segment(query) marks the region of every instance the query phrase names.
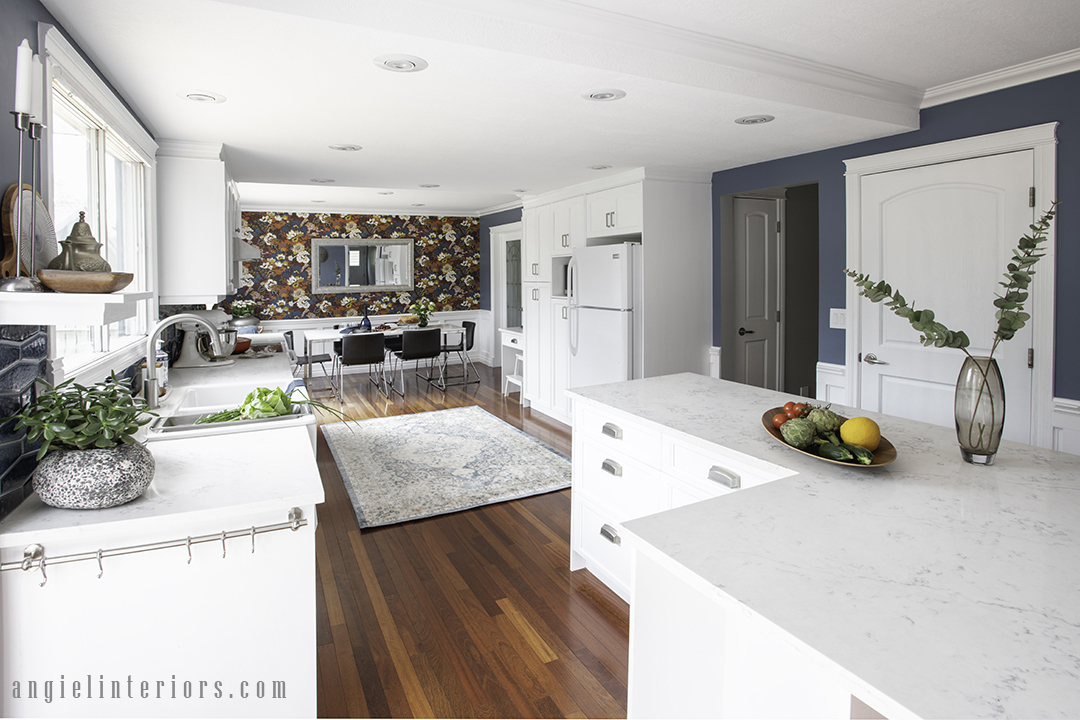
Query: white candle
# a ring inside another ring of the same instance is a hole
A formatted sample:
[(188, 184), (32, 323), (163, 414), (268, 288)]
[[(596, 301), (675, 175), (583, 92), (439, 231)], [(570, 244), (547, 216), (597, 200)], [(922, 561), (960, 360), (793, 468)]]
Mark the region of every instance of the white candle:
[(31, 111), (32, 121), (42, 125), (44, 121), (43, 106), (43, 67), (39, 54), (34, 54), (32, 59), (31, 98)]
[(15, 99), (14, 112), (27, 114), (31, 112), (32, 78), (32, 52), (25, 38), (17, 49)]

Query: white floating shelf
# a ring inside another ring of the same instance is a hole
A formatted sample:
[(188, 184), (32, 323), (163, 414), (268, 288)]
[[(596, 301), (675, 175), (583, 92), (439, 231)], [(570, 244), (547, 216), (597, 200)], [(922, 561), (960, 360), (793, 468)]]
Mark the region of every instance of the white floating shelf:
[(84, 293), (0, 292), (0, 324), (9, 325), (103, 325), (136, 316), (138, 302), (152, 298), (154, 293), (146, 292)]

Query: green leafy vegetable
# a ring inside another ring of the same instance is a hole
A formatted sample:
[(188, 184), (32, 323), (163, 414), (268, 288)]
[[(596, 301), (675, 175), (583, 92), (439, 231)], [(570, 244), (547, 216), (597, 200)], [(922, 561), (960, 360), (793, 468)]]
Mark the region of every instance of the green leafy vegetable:
[(292, 414), (294, 405), (308, 405), (327, 412), (341, 420), (347, 419), (343, 413), (322, 403), (306, 399), (292, 399), (290, 394), (278, 388), (259, 387), (249, 393), (239, 407), (221, 411), (196, 420), (197, 424), (268, 418)]

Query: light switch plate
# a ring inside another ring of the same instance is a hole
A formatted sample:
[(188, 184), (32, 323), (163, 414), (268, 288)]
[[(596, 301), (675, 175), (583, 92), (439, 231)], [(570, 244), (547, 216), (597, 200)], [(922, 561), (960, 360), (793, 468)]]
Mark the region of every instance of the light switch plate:
[(830, 328), (835, 329), (846, 329), (846, 308), (830, 308)]

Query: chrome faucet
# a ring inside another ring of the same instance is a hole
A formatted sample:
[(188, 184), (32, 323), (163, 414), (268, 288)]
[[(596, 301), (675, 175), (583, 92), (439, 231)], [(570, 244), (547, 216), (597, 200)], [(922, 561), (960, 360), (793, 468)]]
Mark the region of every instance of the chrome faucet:
[(158, 323), (147, 337), (146, 346), (146, 372), (143, 385), (144, 399), (148, 408), (153, 409), (159, 407), (158, 379), (156, 368), (156, 344), (163, 330), (170, 325), (186, 322), (193, 322), (203, 326), (209, 331), (211, 351), (216, 355), (224, 354), (217, 328), (206, 319), (198, 315), (190, 313), (180, 313), (166, 318)]

